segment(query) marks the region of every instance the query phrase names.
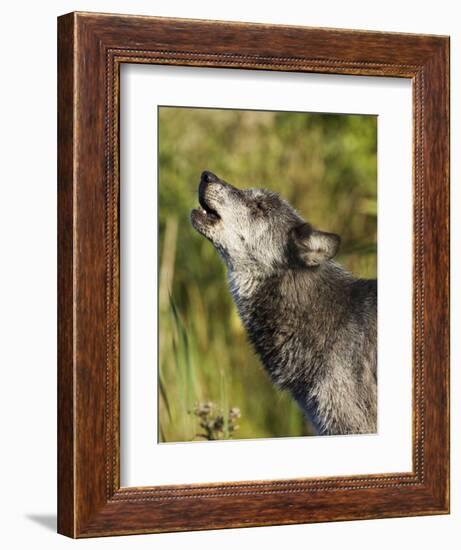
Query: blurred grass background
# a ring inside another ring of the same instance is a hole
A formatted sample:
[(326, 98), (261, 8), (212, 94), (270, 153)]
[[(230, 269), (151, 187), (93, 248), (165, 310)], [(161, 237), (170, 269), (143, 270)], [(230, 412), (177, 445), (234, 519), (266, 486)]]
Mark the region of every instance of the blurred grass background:
[[(377, 118), (373, 116), (159, 107), (159, 438), (161, 442), (190, 441), (202, 438), (200, 422), (211, 401), (218, 427), (216, 439), (234, 439), (310, 435), (312, 431), (290, 396), (272, 385), (252, 350), (239, 319), (227, 287), (225, 268), (210, 242), (194, 231), (189, 222), (189, 211), (198, 204), (197, 193), (200, 174), (205, 168), (238, 187), (264, 187), (278, 192), (292, 204), (303, 217), (322, 230), (339, 233), (342, 239), (339, 261), (357, 276), (369, 278), (376, 277), (377, 197)], [(229, 425), (229, 410), (239, 409), (238, 428)]]

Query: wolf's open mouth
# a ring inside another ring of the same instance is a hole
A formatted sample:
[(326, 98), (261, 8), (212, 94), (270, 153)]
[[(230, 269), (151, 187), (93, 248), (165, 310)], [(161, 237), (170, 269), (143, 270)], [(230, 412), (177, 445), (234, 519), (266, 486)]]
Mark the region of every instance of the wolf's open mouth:
[(201, 210), (202, 214), (206, 215), (208, 220), (212, 221), (216, 221), (220, 219), (220, 217), (216, 210), (210, 207), (202, 193), (200, 193), (199, 196), (199, 201), (201, 208)]

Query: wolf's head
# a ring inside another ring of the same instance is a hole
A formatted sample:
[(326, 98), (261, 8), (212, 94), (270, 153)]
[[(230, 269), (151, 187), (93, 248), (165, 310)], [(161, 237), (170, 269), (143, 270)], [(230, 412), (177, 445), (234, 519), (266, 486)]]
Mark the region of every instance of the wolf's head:
[(341, 239), (336, 235), (315, 230), (310, 224), (305, 222), (289, 204), (275, 193), (262, 189), (251, 189), (241, 190), (223, 181), (209, 171), (204, 171), (201, 176), (198, 194), (201, 208), (192, 210), (191, 221), (194, 228), (213, 243), (230, 268), (238, 270), (257, 269), (261, 272), (270, 273), (283, 268), (315, 268), (336, 255)]

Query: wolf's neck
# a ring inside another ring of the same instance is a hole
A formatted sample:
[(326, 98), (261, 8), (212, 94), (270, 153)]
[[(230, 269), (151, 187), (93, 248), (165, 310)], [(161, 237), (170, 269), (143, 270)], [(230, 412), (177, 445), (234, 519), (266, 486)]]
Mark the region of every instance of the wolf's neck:
[(228, 281), (231, 292), (237, 307), (243, 302), (250, 300), (255, 297), (258, 292), (270, 279), (270, 277), (264, 274), (256, 273), (249, 270), (239, 270), (229, 269), (228, 274)]
[[(344, 314), (349, 274), (336, 264), (331, 264), (321, 270), (313, 271), (288, 270), (273, 274), (256, 276), (250, 272), (240, 271), (229, 272), (229, 283), (233, 297), (250, 339), (267, 370), (276, 384), (283, 387), (290, 387), (290, 380), (296, 379), (295, 372), (302, 364), (304, 381), (309, 377), (310, 367), (318, 353), (319, 337), (321, 341), (334, 334)], [(331, 278), (336, 279), (332, 285)]]
[(230, 289), (238, 308), (248, 308), (252, 311), (256, 311), (256, 306), (270, 306), (274, 314), (279, 306), (285, 311), (290, 306), (295, 306), (295, 314), (311, 303), (314, 298), (318, 303), (318, 298), (329, 299), (338, 299), (337, 294), (343, 294), (343, 288), (353, 282), (353, 277), (340, 266), (333, 262), (329, 262), (327, 266), (314, 270), (307, 271), (293, 269), (289, 269), (272, 272), (256, 272), (252, 270), (241, 270), (229, 269), (228, 278)]

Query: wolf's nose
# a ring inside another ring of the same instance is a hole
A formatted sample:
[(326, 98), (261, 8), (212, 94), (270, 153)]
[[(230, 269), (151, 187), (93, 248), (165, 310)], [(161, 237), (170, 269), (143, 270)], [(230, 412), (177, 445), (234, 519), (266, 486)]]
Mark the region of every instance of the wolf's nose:
[(209, 171), (203, 171), (201, 175), (201, 182), (205, 183), (209, 183), (216, 182), (218, 179), (216, 175)]

